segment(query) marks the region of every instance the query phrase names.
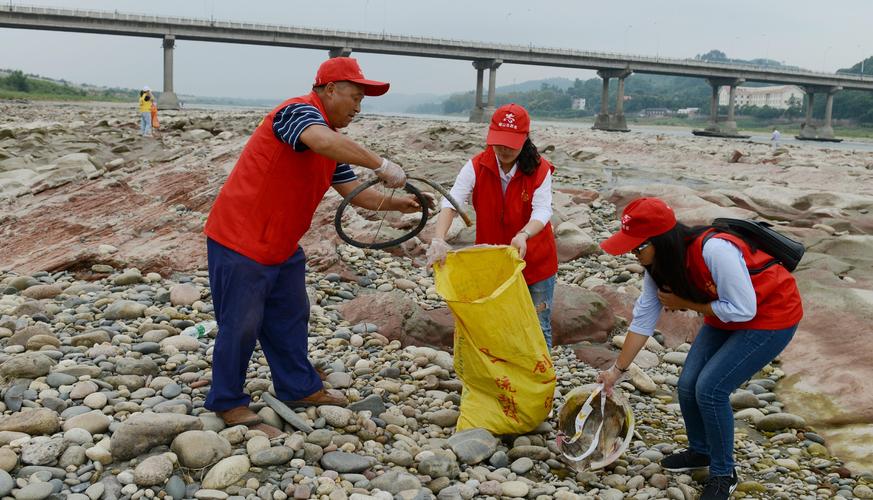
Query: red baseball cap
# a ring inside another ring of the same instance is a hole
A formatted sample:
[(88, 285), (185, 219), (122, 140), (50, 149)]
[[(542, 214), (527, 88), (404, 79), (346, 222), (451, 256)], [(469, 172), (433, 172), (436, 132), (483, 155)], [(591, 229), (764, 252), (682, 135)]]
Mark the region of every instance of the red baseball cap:
[(486, 141), (487, 145), (499, 145), (508, 147), (514, 149), (520, 149), (527, 139), (530, 128), (530, 119), (526, 110), (522, 106), (512, 103), (500, 107), (496, 109), (492, 117)]
[(348, 57), (336, 57), (327, 60), (321, 64), (317, 72), (313, 87), (321, 86), (331, 82), (348, 81), (362, 86), (366, 96), (379, 96), (384, 94), (389, 90), (390, 83), (376, 81), (365, 79), (356, 59)]
[(634, 200), (626, 206), (622, 214), (620, 231), (604, 241), (600, 243), (601, 248), (609, 254), (618, 255), (630, 252), (652, 237), (660, 235), (672, 229), (676, 224), (676, 219), (673, 210), (664, 202), (658, 198), (648, 197), (642, 197)]

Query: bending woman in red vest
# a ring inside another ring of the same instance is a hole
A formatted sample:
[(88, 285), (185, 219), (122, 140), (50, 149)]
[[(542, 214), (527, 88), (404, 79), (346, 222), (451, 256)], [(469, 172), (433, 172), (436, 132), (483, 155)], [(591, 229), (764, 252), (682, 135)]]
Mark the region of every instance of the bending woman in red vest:
[(600, 244), (605, 251), (614, 255), (632, 252), (645, 268), (642, 293), (635, 305), (627, 337), (618, 358), (611, 368), (597, 374), (608, 394), (652, 334), (662, 309), (696, 311), (704, 315), (704, 322), (689, 351), (678, 382), (678, 393), (690, 449), (666, 457), (660, 462), (664, 469), (676, 472), (709, 467), (709, 479), (701, 497), (705, 500), (728, 499), (738, 482), (733, 456), (734, 420), (729, 398), (731, 393), (774, 359), (789, 343), (803, 314), (800, 296), (793, 276), (781, 265), (773, 265), (774, 259), (739, 236), (711, 226), (689, 227), (677, 221), (671, 208), (658, 198), (641, 198), (631, 202), (623, 211), (620, 231)]
[[(555, 240), (550, 221), (552, 214), (551, 174), (554, 168), (548, 161), (541, 157), (529, 137), (530, 119), (525, 109), (517, 104), (508, 104), (497, 109), (493, 115), (486, 140), (488, 147), (464, 165), (450, 193), (460, 203), (467, 203), (470, 198), (476, 214), (476, 244), (510, 245), (518, 249), (519, 256), (527, 262), (523, 273), (535, 305), (546, 342), (552, 348), (551, 311), (558, 263)], [(429, 266), (445, 260), (446, 253), (452, 248), (444, 241), (456, 212), (445, 199), (437, 221), (434, 236), (427, 252)]]

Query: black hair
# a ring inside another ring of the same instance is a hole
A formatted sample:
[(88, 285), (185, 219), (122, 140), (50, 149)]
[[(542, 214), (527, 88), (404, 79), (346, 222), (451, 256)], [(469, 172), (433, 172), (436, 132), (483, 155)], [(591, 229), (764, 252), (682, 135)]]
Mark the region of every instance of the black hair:
[(541, 161), (540, 155), (536, 147), (531, 140), (530, 137), (527, 137), (516, 160), (519, 170), (525, 175), (532, 175), (537, 169)]
[(141, 89), (139, 94), (141, 98), (146, 92), (147, 91), (142, 90)]
[(690, 227), (678, 221), (675, 227), (663, 234), (648, 238), (655, 250), (654, 262), (646, 267), (659, 289), (697, 303), (706, 303), (712, 300), (710, 295), (693, 284), (690, 278), (689, 270), (686, 264), (686, 254), (688, 246), (699, 236), (710, 229), (715, 229), (719, 232), (727, 233), (740, 238), (751, 248), (753, 253), (756, 249), (756, 245), (737, 233), (723, 227), (708, 225)]

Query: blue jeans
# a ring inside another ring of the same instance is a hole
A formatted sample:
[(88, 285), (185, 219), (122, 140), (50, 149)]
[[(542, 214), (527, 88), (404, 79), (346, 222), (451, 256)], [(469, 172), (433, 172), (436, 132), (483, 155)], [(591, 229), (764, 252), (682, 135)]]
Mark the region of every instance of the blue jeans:
[(541, 281), (528, 285), (532, 300), (535, 307), (545, 340), (550, 350), (552, 346), (552, 333), (551, 318), (554, 292), (556, 281), (556, 274)]
[(266, 266), (219, 244), (211, 239), (207, 239), (208, 271), (215, 315), (220, 329), (214, 345), (212, 365), (213, 375), (212, 384), (204, 406), (212, 411), (222, 411), (249, 404), (250, 396), (244, 392), (244, 384), (252, 353), (258, 340), (269, 364), (276, 396), (283, 401), (298, 400), (310, 395), (322, 388), (321, 380), (308, 358), (308, 323), (310, 307), (305, 285), (305, 256), (301, 247), (282, 264)]
[(151, 112), (142, 112), (141, 117), (140, 132), (142, 136), (150, 135), (151, 131)]
[(797, 325), (782, 330), (723, 330), (705, 324), (700, 330), (692, 345), (679, 378), (678, 391), (680, 405), (691, 450), (710, 456), (710, 476), (730, 476), (733, 472), (734, 419), (729, 397), (732, 392), (774, 359), (789, 343), (797, 329)]

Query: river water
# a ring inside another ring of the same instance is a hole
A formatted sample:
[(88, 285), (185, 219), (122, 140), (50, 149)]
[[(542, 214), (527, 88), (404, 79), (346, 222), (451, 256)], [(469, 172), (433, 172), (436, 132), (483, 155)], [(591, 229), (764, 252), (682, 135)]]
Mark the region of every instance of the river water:
[[(843, 142), (837, 143), (797, 140), (793, 136), (783, 135), (781, 143), (803, 147), (855, 151), (864, 151), (873, 152), (873, 140), (860, 138), (845, 138)], [(692, 137), (691, 128), (667, 126), (643, 125), (630, 124), (631, 133), (638, 133), (648, 135), (663, 135), (681, 137)], [(468, 121), (467, 117), (462, 115), (446, 115), (395, 113), (372, 113), (384, 116), (392, 116), (415, 119), (457, 122), (464, 122)], [(590, 129), (593, 123), (586, 121), (552, 120), (534, 120), (532, 124), (567, 128)], [(749, 142), (765, 144), (770, 144), (770, 133), (740, 132), (752, 136), (748, 139), (711, 139), (718, 140), (730, 140), (740, 143)], [(839, 138), (839, 127), (834, 131)]]

